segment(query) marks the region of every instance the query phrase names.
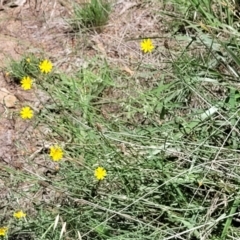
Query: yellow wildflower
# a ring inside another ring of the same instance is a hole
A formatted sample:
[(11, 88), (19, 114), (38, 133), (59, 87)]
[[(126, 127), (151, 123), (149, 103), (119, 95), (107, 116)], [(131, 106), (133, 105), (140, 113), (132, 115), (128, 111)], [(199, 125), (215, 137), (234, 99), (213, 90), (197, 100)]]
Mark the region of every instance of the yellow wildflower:
[(5, 236), (7, 234), (8, 228), (9, 227), (0, 227), (0, 236)]
[(199, 188), (200, 187), (204, 184), (203, 183), (202, 181), (198, 181)]
[(28, 58), (25, 60), (29, 63), (32, 61), (30, 60), (32, 59)]
[(107, 175), (107, 173), (105, 169), (101, 167), (97, 167), (99, 168), (95, 169), (95, 174), (94, 174), (97, 179), (99, 180), (103, 180)]
[(51, 72), (53, 66), (52, 65), (51, 61), (45, 59), (45, 60), (42, 61), (39, 65), (40, 70), (42, 73), (46, 73), (46, 74), (50, 72)]
[(32, 79), (31, 78), (27, 76), (28, 77), (23, 77), (21, 81), (21, 87), (25, 90), (30, 90), (32, 86)]
[(63, 156), (63, 151), (61, 147), (57, 146), (51, 146), (50, 149), (50, 155), (49, 153), (50, 157), (54, 160), (52, 161), (59, 161)]
[(31, 119), (33, 116), (33, 110), (29, 107), (23, 107), (20, 112), (20, 115), (22, 119)]
[(152, 52), (152, 51), (154, 48), (154, 46), (151, 40), (152, 39), (145, 39), (141, 41), (140, 46), (141, 44), (141, 49), (144, 53), (151, 52)]
[(26, 213), (25, 213), (21, 210), (16, 212), (13, 214), (14, 217), (19, 219), (25, 217), (26, 215)]

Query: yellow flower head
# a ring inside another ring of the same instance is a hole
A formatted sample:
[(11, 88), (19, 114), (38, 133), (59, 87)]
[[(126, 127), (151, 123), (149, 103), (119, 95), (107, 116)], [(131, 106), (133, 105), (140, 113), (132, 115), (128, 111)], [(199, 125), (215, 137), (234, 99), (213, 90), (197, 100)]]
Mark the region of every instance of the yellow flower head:
[(152, 51), (154, 48), (154, 46), (151, 40), (152, 39), (145, 39), (141, 41), (140, 46), (141, 44), (141, 49), (144, 53), (151, 52), (152, 52)]
[(0, 236), (5, 236), (7, 234), (8, 228), (9, 227), (0, 227)]
[(33, 116), (33, 110), (29, 107), (23, 107), (20, 112), (20, 115), (22, 119), (31, 119)]
[(25, 90), (30, 90), (32, 86), (32, 79), (31, 78), (27, 76), (28, 77), (23, 77), (21, 81), (21, 87)]
[(13, 214), (14, 217), (19, 219), (24, 217), (27, 215), (21, 210), (16, 212)]
[(39, 65), (40, 70), (42, 73), (46, 73), (46, 74), (50, 72), (51, 72), (53, 66), (52, 65), (51, 61), (45, 59), (45, 60), (42, 61)]
[(94, 173), (96, 174), (94, 174), (97, 179), (99, 180), (103, 180), (107, 175), (107, 173), (105, 169), (101, 167), (98, 167), (97, 170), (96, 168)]
[(50, 149), (50, 155), (49, 153), (50, 157), (54, 160), (52, 161), (59, 161), (63, 156), (63, 151), (61, 147), (57, 146), (51, 146)]
[(30, 60), (32, 59), (28, 58), (25, 60), (29, 63), (32, 61)]

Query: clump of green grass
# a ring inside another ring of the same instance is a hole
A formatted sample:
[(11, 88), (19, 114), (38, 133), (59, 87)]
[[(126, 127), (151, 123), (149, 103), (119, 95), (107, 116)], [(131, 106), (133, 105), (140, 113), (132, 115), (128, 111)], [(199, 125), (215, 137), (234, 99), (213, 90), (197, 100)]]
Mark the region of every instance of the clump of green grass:
[(107, 22), (109, 17), (110, 9), (111, 9), (110, 4), (107, 0), (92, 0), (88, 3), (86, 3), (82, 6), (77, 4), (74, 8), (74, 15), (71, 24), (74, 31), (78, 31), (84, 29), (94, 29), (100, 31), (103, 25), (104, 26)]

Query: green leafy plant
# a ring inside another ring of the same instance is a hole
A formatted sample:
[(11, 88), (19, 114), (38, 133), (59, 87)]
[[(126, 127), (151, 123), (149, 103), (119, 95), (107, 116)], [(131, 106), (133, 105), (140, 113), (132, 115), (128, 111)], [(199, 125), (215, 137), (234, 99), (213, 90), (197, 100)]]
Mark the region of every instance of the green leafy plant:
[(16, 83), (20, 83), (20, 80), (25, 76), (35, 77), (37, 76), (39, 72), (38, 65), (39, 59), (33, 55), (26, 55), (28, 56), (23, 56), (23, 57), (20, 61), (12, 60), (11, 60), (9, 68), (5, 70), (10, 74), (10, 76)]

